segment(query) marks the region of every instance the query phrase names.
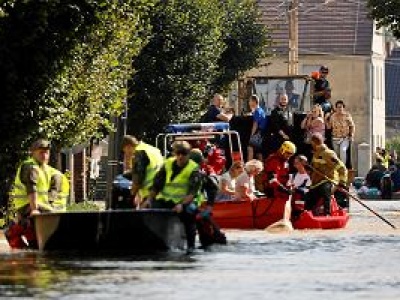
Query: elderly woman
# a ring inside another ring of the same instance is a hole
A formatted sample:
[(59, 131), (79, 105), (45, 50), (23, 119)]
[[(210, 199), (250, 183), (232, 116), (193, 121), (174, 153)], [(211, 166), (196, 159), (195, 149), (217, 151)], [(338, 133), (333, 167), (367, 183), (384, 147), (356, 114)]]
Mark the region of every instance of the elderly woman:
[(255, 194), (255, 190), (254, 177), (260, 173), (263, 169), (263, 165), (261, 161), (254, 159), (247, 162), (244, 167), (244, 172), (236, 178), (235, 191), (235, 198), (242, 200), (248, 200), (250, 201), (256, 198)]
[(220, 177), (219, 190), (219, 191), (216, 197), (216, 201), (220, 201), (233, 200), (235, 199), (235, 188), (236, 180), (239, 175), (243, 173), (243, 165), (241, 161), (237, 161), (232, 164), (232, 165), (229, 170)]

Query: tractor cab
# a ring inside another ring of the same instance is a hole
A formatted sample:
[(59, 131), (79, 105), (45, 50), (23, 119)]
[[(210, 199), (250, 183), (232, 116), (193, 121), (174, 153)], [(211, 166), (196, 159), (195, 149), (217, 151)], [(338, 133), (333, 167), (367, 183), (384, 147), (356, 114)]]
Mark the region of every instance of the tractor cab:
[[(312, 78), (307, 75), (290, 75), (286, 76), (255, 76), (242, 79), (239, 85), (239, 93), (244, 96), (241, 98), (247, 99), (252, 94), (258, 95), (260, 102), (260, 106), (268, 113), (278, 104), (280, 95), (287, 94), (289, 102), (289, 106), (293, 112), (299, 113), (309, 111), (312, 105)], [(247, 102), (239, 104), (242, 110), (247, 111)]]

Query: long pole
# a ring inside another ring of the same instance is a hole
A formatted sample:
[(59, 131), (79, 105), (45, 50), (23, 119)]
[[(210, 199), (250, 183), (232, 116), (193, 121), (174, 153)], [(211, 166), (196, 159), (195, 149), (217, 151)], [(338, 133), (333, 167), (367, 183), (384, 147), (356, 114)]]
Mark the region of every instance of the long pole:
[(298, 75), (298, 9), (299, 5), (298, 0), (291, 0), (288, 7), (289, 29), (289, 47), (288, 55), (289, 53), (288, 62), (288, 75)]
[[(372, 213), (383, 221), (394, 229), (397, 229), (393, 224), (386, 219), (371, 208), (368, 206), (357, 197), (354, 196), (344, 189), (341, 189), (341, 191), (351, 198), (356, 201), (361, 205)], [(337, 185), (337, 183), (320, 171), (316, 169), (310, 165), (308, 165), (308, 166), (312, 171), (317, 173), (322, 176), (327, 180), (332, 183), (332, 184)]]

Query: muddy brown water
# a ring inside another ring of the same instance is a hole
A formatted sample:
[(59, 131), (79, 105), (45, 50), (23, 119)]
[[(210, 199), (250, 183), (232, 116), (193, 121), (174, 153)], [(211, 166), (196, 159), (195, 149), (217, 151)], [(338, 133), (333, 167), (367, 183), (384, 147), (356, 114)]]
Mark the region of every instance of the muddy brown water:
[[(325, 299), (400, 299), (400, 229), (395, 230), (354, 202), (351, 208), (352, 216), (347, 228), (340, 230), (319, 230), (295, 231), (291, 233), (273, 234), (261, 230), (255, 231), (226, 231), (230, 243), (226, 246), (218, 246), (207, 252), (200, 251), (190, 258), (179, 252), (153, 256), (79, 256), (72, 254), (51, 255), (32, 252), (8, 250), (4, 240), (0, 240), (0, 294), (3, 299), (27, 299), (31, 298), (44, 299), (185, 299), (239, 299)], [(400, 228), (400, 201), (370, 201), (364, 202)]]

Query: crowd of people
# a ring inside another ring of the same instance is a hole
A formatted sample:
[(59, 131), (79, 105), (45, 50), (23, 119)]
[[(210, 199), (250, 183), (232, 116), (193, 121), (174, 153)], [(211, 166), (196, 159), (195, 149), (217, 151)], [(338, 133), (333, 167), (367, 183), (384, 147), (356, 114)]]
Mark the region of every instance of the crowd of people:
[[(293, 81), (284, 86), (293, 94), (280, 93), (275, 107), (269, 115), (261, 108), (258, 95), (251, 95), (248, 102), (252, 119), (251, 134), (248, 142), (246, 162), (235, 160), (224, 174), (215, 174), (203, 166), (207, 164), (207, 153), (202, 149), (193, 148), (187, 141), (175, 141), (172, 145), (170, 157), (165, 160), (159, 149), (130, 135), (124, 136), (121, 147), (124, 154), (124, 174), (132, 180), (131, 195), (133, 208), (142, 208), (146, 207), (172, 209), (178, 213), (184, 225), (187, 239), (187, 251), (190, 253), (194, 251), (196, 232), (202, 233), (204, 228), (201, 222), (210, 219), (214, 202), (239, 199), (251, 201), (262, 195), (291, 199), (296, 213), (304, 209), (312, 211), (316, 214), (330, 215), (332, 192), (336, 186), (346, 189), (347, 183), (346, 150), (351, 144), (355, 130), (354, 123), (342, 100), (337, 101), (333, 110), (330, 101), (330, 88), (327, 78), (328, 68), (323, 66), (314, 86), (314, 106), (301, 123), (301, 128), (305, 131), (304, 142), (306, 151), (302, 153), (293, 141), (294, 113), (292, 108), (298, 105), (299, 100), (293, 92)], [(16, 219), (8, 229), (7, 238), (18, 243), (25, 243), (20, 236), (13, 234), (13, 224), (22, 225), (29, 229), (29, 216), (40, 211), (65, 209), (66, 201), (66, 192), (63, 177), (48, 166), (50, 143), (41, 139), (31, 146), (32, 157), (21, 165), (17, 173), (13, 194), (15, 203)], [(222, 109), (223, 97), (216, 93), (208, 110), (202, 118), (201, 122), (227, 122), (233, 117), (233, 111)], [(219, 242), (226, 242), (223, 233), (210, 221), (208, 225), (218, 234)], [(199, 234), (203, 248), (216, 241), (208, 240), (206, 234)]]

